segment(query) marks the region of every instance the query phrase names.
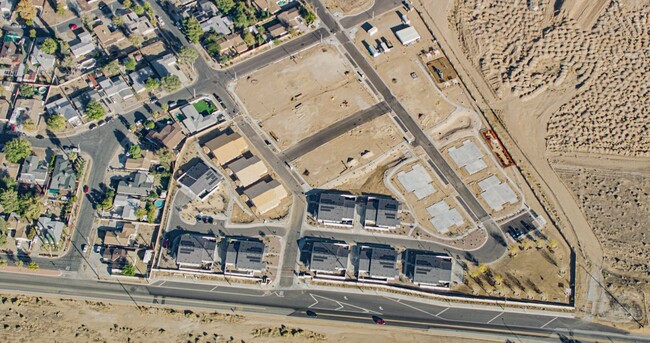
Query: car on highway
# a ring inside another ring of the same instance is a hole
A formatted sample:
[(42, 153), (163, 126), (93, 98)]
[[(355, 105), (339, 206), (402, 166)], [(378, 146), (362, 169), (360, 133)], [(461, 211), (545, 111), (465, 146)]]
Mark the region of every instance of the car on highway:
[(88, 194), (89, 190), (89, 186), (88, 185), (84, 185), (83, 190), (84, 194)]
[(307, 316), (311, 318), (316, 318), (317, 316), (316, 312), (315, 312), (311, 310), (307, 310), (306, 313)]
[(372, 318), (375, 324), (380, 325), (384, 325), (386, 324), (384, 320), (381, 318), (377, 316), (373, 316)]

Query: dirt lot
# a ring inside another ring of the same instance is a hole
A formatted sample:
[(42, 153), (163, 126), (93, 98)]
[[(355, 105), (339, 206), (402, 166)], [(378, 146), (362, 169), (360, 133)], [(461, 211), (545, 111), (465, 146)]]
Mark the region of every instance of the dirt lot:
[[(434, 45), (431, 38), (421, 20), (414, 13), (409, 13), (409, 18), (412, 26), (416, 29), (423, 39), (409, 46), (403, 46), (390, 29), (401, 25), (400, 17), (395, 13), (391, 11), (368, 22), (379, 30), (375, 35), (371, 36), (360, 27), (356, 33), (355, 40), (358, 47), (365, 52), (366, 48), (363, 42), (376, 46), (376, 40), (384, 37), (393, 44), (393, 49), (375, 58), (367, 55), (367, 59), (406, 109), (420, 124), (425, 129), (429, 129), (454, 111), (455, 106), (446, 100), (447, 96), (437, 89), (433, 81), (428, 74), (420, 57), (421, 50), (427, 50)], [(416, 79), (410, 74), (415, 73)]]
[(481, 295), (492, 295), (505, 296), (509, 298), (539, 300), (559, 302), (568, 302), (568, 297), (565, 296), (565, 289), (569, 287), (569, 249), (562, 244), (559, 238), (542, 230), (541, 235), (533, 235), (533, 239), (526, 239), (517, 244), (510, 244), (509, 255), (492, 264), (488, 265), (488, 271), (482, 273), (480, 267), (468, 263), (468, 269), (465, 274), (465, 285), (456, 286), (456, 290)]
[[(647, 318), (643, 297), (650, 297), (650, 278), (647, 273), (650, 267), (650, 237), (647, 232), (647, 224), (650, 219), (650, 205), (647, 200), (650, 193), (650, 178), (648, 173), (642, 174), (623, 173), (616, 171), (560, 165), (556, 169), (568, 188), (571, 189), (604, 249), (604, 275), (611, 292), (617, 296), (617, 300), (631, 308), (637, 318)], [(624, 318), (628, 316), (617, 305), (610, 308), (602, 308), (598, 311)]]
[[(376, 343), (437, 341), (444, 338), (433, 333), (389, 327), (382, 328), (382, 335), (376, 335), (375, 324), (356, 324), (340, 322), (318, 321), (308, 318), (300, 318), (275, 315), (247, 314), (151, 307), (141, 307), (140, 312), (131, 304), (118, 303), (114, 304), (90, 301), (26, 296), (1, 296), (0, 298), (0, 309), (4, 315), (0, 321), (4, 326), (3, 341), (18, 342), (32, 342), (50, 339), (59, 342), (79, 341), (120, 342), (296, 342), (361, 342), (372, 336)], [(469, 343), (481, 341), (452, 337), (443, 339), (450, 343)]]
[(317, 187), (337, 177), (343, 173), (361, 166), (396, 146), (401, 140), (401, 135), (390, 119), (386, 116), (382, 116), (353, 129), (295, 160), (295, 165), (312, 187)]
[(358, 82), (356, 74), (352, 71), (351, 67), (337, 49), (328, 45), (320, 45), (297, 55), (295, 59), (287, 59), (257, 71), (237, 84), (236, 92), (245, 105), (250, 115), (256, 119), (264, 130), (276, 140), (281, 149), (286, 149), (301, 140), (356, 112), (369, 107), (376, 102), (369, 92)]
[[(650, 12), (647, 2), (639, 1), (612, 2), (602, 11), (594, 11), (601, 15), (590, 30), (583, 30), (580, 26), (581, 18), (572, 18), (569, 11), (553, 17), (553, 5), (547, 5), (536, 11), (529, 9), (527, 2), (491, 2), (483, 6), (475, 6), (475, 1), (457, 0), (452, 18), (471, 60), (483, 73), (499, 97), (529, 102), (528, 107), (545, 107), (544, 123), (548, 119), (547, 137), (548, 147), (553, 150), (602, 152), (647, 157), (650, 153), (650, 137), (647, 119), (650, 114), (650, 97), (644, 96), (649, 72), (650, 51), (639, 49), (647, 44), (650, 25), (647, 19)], [(595, 10), (603, 1), (593, 1)]]
[(343, 15), (353, 15), (361, 12), (369, 8), (374, 4), (374, 0), (325, 0), (324, 4), (329, 11), (333, 13), (339, 13)]
[(228, 191), (224, 182), (219, 185), (217, 190), (206, 199), (204, 201), (196, 200), (190, 203), (183, 208), (180, 214), (182, 219), (186, 222), (191, 223), (195, 222), (198, 214), (212, 216), (224, 213), (228, 203), (230, 201)]

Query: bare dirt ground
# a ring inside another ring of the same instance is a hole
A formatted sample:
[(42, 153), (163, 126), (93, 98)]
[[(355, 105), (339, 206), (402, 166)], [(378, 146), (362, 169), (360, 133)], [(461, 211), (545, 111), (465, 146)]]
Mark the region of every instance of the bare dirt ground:
[(359, 167), (370, 161), (394, 147), (401, 141), (401, 134), (387, 116), (382, 116), (357, 127), (302, 156), (294, 161), (296, 168), (300, 171), (307, 182), (313, 187), (318, 187), (346, 172)]
[[(649, 73), (650, 52), (642, 47), (648, 46), (650, 24), (647, 19), (650, 13), (647, 1), (633, 1), (611, 2), (590, 30), (582, 30), (577, 22), (564, 10), (553, 16), (553, 4), (548, 1), (539, 1), (543, 5), (537, 10), (531, 10), (526, 2), (499, 1), (478, 5), (472, 0), (457, 0), (452, 18), (471, 60), (482, 72), (498, 96), (504, 99), (518, 98), (522, 102), (534, 102), (540, 96), (551, 113), (546, 134), (549, 149), (559, 151), (586, 151), (648, 157), (650, 153), (650, 99), (647, 95)], [(603, 2), (593, 1), (594, 9)]]
[(469, 343), (487, 341), (452, 337), (446, 338), (422, 331), (386, 327), (382, 327), (382, 334), (378, 335), (374, 324), (357, 324), (272, 315), (244, 314), (151, 307), (142, 307), (139, 311), (133, 304), (108, 303), (80, 300), (25, 296), (1, 295), (0, 300), (0, 309), (4, 315), (0, 321), (4, 327), (2, 340), (12, 342), (34, 342), (48, 339), (58, 342), (80, 341), (89, 342), (234, 342), (240, 343), (251, 342), (361, 342), (372, 336), (376, 343), (401, 342), (419, 342), (444, 340), (450, 343)]
[(183, 207), (183, 208), (180, 214), (183, 220), (189, 223), (195, 222), (197, 215), (208, 215), (212, 216), (225, 213), (224, 212), (229, 201), (229, 197), (228, 190), (223, 183), (219, 185), (217, 190), (206, 199), (204, 201), (196, 200)]
[[(401, 20), (396, 12), (390, 11), (381, 16), (369, 21), (374, 26), (378, 29), (378, 33), (372, 36), (362, 29), (358, 29), (355, 35), (355, 42), (362, 51), (366, 50), (365, 43), (376, 46), (376, 39), (383, 37), (393, 43), (393, 49), (375, 58), (368, 56), (367, 59), (406, 109), (418, 122), (425, 129), (429, 129), (445, 118), (455, 110), (455, 106), (449, 102), (446, 95), (437, 89), (425, 68), (420, 56), (421, 50), (426, 50), (435, 45), (419, 17), (409, 14), (411, 24), (423, 38), (419, 41), (409, 46), (403, 46), (397, 39), (391, 29), (401, 25)], [(410, 74), (415, 72), (415, 78)]]
[(281, 149), (286, 149), (301, 140), (352, 114), (369, 107), (376, 102), (369, 92), (359, 83), (351, 67), (335, 47), (328, 45), (320, 45), (296, 55), (295, 59), (288, 59), (259, 70), (237, 83), (236, 92), (245, 105), (248, 112), (270, 136), (274, 138)]
[[(648, 51), (639, 47), (647, 45), (648, 0), (607, 2), (606, 9), (600, 9), (602, 1), (565, 1), (555, 16), (552, 1), (525, 2), (453, 0), (447, 1), (447, 12), (431, 10), (442, 6), (438, 1), (416, 0), (426, 21), (487, 118), (506, 146), (524, 177), (578, 255), (578, 276), (576, 296), (578, 308), (590, 314), (594, 300), (616, 303), (606, 297), (604, 288), (597, 285), (606, 285), (600, 269), (605, 254), (582, 209), (551, 165), (558, 156), (581, 153), (604, 169), (618, 169), (619, 163), (635, 163), (608, 154), (635, 156), (647, 155), (648, 145), (647, 83), (647, 67)], [(519, 176), (515, 183), (524, 182)]]
[(374, 0), (325, 0), (324, 3), (327, 9), (333, 13), (339, 13), (345, 16), (349, 15), (353, 15), (361, 12), (369, 8), (374, 4)]
[[(646, 172), (639, 173), (614, 171), (558, 164), (555, 169), (574, 194), (605, 251), (603, 269), (608, 288), (625, 307), (639, 320), (643, 322), (647, 317), (645, 300), (650, 294), (650, 277), (647, 272), (650, 268), (650, 236), (647, 231), (647, 223), (650, 218), (650, 205), (647, 200), (650, 193), (650, 174)], [(628, 320), (628, 313), (614, 302), (610, 306), (597, 309), (597, 315), (611, 317), (618, 321)]]

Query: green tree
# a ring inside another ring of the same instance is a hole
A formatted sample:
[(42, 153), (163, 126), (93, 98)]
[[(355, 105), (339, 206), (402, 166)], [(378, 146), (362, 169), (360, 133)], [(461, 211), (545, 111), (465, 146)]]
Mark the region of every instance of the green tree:
[(317, 18), (315, 14), (312, 11), (305, 9), (305, 11), (303, 15), (304, 18), (306, 23), (309, 25), (310, 25), (315, 22)]
[(191, 64), (198, 58), (198, 52), (192, 47), (184, 46), (179, 49), (179, 50), (176, 57), (177, 57), (178, 61), (182, 63)]
[(64, 56), (68, 56), (70, 53), (70, 47), (68, 42), (64, 40), (60, 39), (58, 41), (59, 48), (59, 52)]
[(144, 125), (147, 129), (151, 129), (155, 128), (155, 123), (151, 120), (147, 120), (144, 124)]
[(155, 222), (157, 215), (156, 217), (157, 212), (155, 207), (153, 203), (152, 202), (148, 202), (146, 206), (147, 214), (147, 222), (151, 224), (152, 224)]
[(36, 123), (31, 119), (26, 119), (22, 124), (22, 126), (23, 130), (27, 131), (32, 132), (36, 131), (37, 127)]
[(21, 260), (16, 260), (14, 263), (16, 267), (21, 268), (23, 265), (23, 261)]
[(71, 69), (75, 66), (75, 62), (73, 58), (71, 56), (67, 56), (61, 60), (60, 66), (64, 68)]
[(117, 60), (112, 60), (101, 68), (102, 74), (103, 72), (106, 77), (111, 77), (119, 73), (120, 69), (120, 66)]
[(66, 10), (63, 4), (63, 2), (59, 1), (57, 3), (56, 10), (56, 14), (59, 15), (64, 15), (66, 14)]
[(32, 27), (29, 31), (29, 37), (33, 39), (36, 38), (36, 30), (33, 28)]
[(69, 152), (67, 155), (68, 159), (73, 162), (75, 162), (79, 156), (78, 155), (76, 152)]
[(149, 77), (145, 82), (145, 89), (146, 89), (151, 92), (159, 88), (160, 86), (160, 82), (157, 78)]
[[(7, 235), (5, 233), (1, 232), (0, 233), (0, 247), (7, 243)], [(0, 260), (0, 266), (3, 266), (2, 262), (4, 262), (4, 260)]]
[(35, 270), (39, 269), (39, 265), (35, 262), (33, 261), (29, 263), (28, 268), (31, 270)]
[(224, 14), (228, 14), (232, 9), (235, 5), (235, 4), (234, 0), (216, 0), (215, 2), (217, 7), (221, 13), (222, 12)]
[(163, 103), (161, 107), (162, 111), (164, 112), (168, 112), (169, 108), (169, 104), (167, 103)]
[(151, 5), (150, 6), (149, 2), (144, 2), (143, 5), (143, 9), (148, 12), (151, 10), (152, 10)]
[(129, 149), (129, 153), (132, 158), (137, 159), (141, 157), (142, 157), (142, 152), (140, 146), (136, 144), (133, 144)]
[(44, 210), (44, 205), (40, 197), (34, 196), (25, 195), (20, 198), (20, 213), (22, 217), (28, 221), (32, 221), (40, 217), (41, 214)]
[(131, 8), (132, 4), (132, 1), (130, 0), (124, 0), (123, 3), (122, 3), (125, 8)]
[(58, 45), (55, 39), (51, 38), (46, 38), (43, 42), (40, 48), (44, 53), (52, 55), (55, 54), (58, 47)]
[(135, 214), (138, 220), (140, 221), (145, 217), (143, 216), (147, 215), (147, 210), (145, 208), (141, 208), (141, 207), (137, 209), (136, 210)]
[(140, 47), (142, 44), (144, 40), (143, 36), (138, 34), (132, 34), (127, 38), (129, 38), (129, 42), (134, 46), (136, 47)]
[(89, 119), (94, 120), (98, 120), (102, 119), (105, 115), (105, 110), (102, 105), (98, 102), (94, 100), (91, 100), (86, 106), (85, 110), (85, 114), (87, 115)]
[(107, 210), (113, 207), (113, 203), (115, 195), (115, 194), (114, 190), (110, 189), (108, 190), (107, 190), (102, 201), (97, 205), (101, 209)]
[(156, 153), (156, 157), (158, 157), (158, 161), (160, 161), (160, 165), (164, 167), (165, 169), (169, 169), (169, 167), (171, 167), (172, 162), (176, 161), (176, 153), (175, 155), (171, 148), (162, 148), (157, 150)]
[(243, 39), (247, 46), (252, 46), (255, 42), (255, 38), (253, 34), (251, 32), (247, 31), (243, 34)]
[(4, 151), (6, 158), (9, 162), (16, 163), (22, 162), (22, 160), (31, 155), (32, 148), (31, 143), (22, 137), (18, 137), (20, 138), (15, 138), (10, 141), (6, 143)]
[(122, 275), (125, 276), (134, 277), (136, 274), (136, 270), (132, 263), (128, 263), (122, 270)]
[(64, 128), (67, 121), (64, 116), (63, 116), (59, 114), (54, 114), (50, 116), (49, 116), (46, 121), (47, 126), (53, 130), (60, 130)]
[(0, 233), (5, 234), (7, 234), (8, 230), (8, 224), (4, 218), (0, 218)]
[(33, 86), (31, 85), (26, 84), (23, 84), (19, 85), (19, 91), (21, 96), (26, 98), (30, 98), (34, 96), (35, 94), (35, 90)]
[(183, 28), (183, 32), (186, 36), (189, 41), (194, 44), (198, 43), (203, 33), (203, 31), (198, 20), (194, 17), (189, 17), (184, 21)]
[(178, 90), (181, 86), (181, 82), (178, 76), (170, 74), (171, 75), (167, 75), (161, 79), (160, 84), (164, 91), (171, 92)]
[(132, 58), (130, 57), (123, 61), (124, 68), (125, 66), (125, 70), (130, 71), (131, 71), (135, 70), (136, 65), (136, 61)]
[(135, 5), (132, 9), (135, 14), (139, 16), (143, 15), (145, 11), (143, 7), (139, 5)]
[(20, 201), (17, 192), (13, 189), (9, 189), (0, 193), (0, 206), (2, 206), (2, 213), (10, 213), (14, 212), (18, 213), (20, 209)]
[(36, 9), (33, 4), (31, 0), (20, 0), (17, 5), (15, 10), (18, 12), (20, 17), (27, 22), (27, 24), (31, 26), (31, 24), (36, 14)]
[(13, 178), (8, 176), (4, 176), (0, 178), (0, 190), (14, 189), (17, 184), (16, 180)]
[(124, 25), (124, 21), (122, 16), (115, 15), (111, 20), (111, 22), (114, 26), (121, 27)]

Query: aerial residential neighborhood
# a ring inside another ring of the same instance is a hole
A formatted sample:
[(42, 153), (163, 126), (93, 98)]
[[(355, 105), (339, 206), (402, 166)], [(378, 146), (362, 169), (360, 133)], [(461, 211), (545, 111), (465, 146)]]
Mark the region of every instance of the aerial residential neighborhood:
[(647, 7), (628, 1), (545, 1), (221, 0), (134, 0), (70, 1), (2, 0), (0, 58), (0, 309), (8, 313), (3, 321), (8, 341), (167, 341), (262, 342), (288, 338), (321, 341), (427, 342), (451, 339), (498, 341), (646, 341), (648, 242), (642, 227), (648, 217), (647, 104)]

